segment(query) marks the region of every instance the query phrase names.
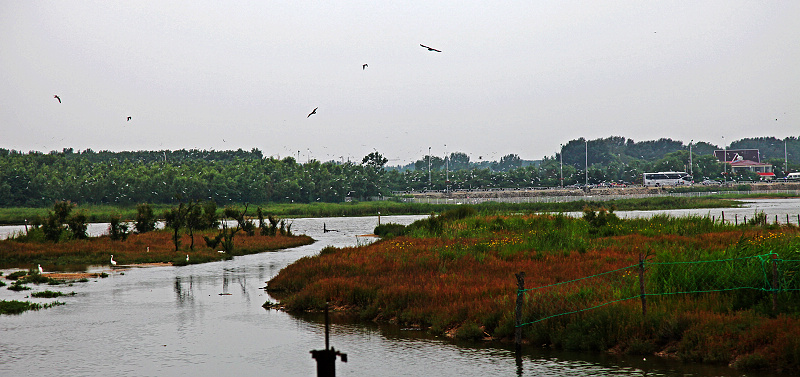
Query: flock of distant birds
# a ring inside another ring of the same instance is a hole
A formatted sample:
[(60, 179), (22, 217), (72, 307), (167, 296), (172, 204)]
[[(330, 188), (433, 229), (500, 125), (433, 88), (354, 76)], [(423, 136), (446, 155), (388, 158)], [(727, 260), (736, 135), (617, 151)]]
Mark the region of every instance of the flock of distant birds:
[[(419, 45), (429, 51), (441, 53), (443, 51), (421, 44)], [(116, 266), (117, 262), (114, 259), (114, 255), (110, 255), (110, 262), (112, 266)], [(317, 110), (320, 107), (315, 107), (307, 116), (308, 119), (312, 115), (316, 114)], [(60, 96), (56, 94), (53, 98), (57, 99), (59, 103), (62, 103)], [(38, 268), (39, 272), (41, 273), (45, 272), (39, 263)], [(362, 71), (369, 67), (366, 63), (362, 65)], [(338, 230), (329, 230), (324, 225), (324, 232), (334, 231)], [(127, 121), (131, 121), (132, 117), (127, 115)], [(186, 258), (186, 262), (189, 262), (189, 256), (187, 253)], [(224, 251), (219, 251), (220, 253), (224, 253)], [(148, 251), (149, 253), (149, 246)]]
[[(428, 51), (441, 53), (443, 51), (421, 44), (420, 45), (421, 47), (427, 49)], [(316, 107), (307, 115), (307, 119), (308, 118), (312, 115), (316, 114), (318, 107)], [(60, 96), (56, 94), (53, 98), (57, 99), (59, 103), (62, 103)], [(369, 67), (367, 63), (363, 64), (362, 65), (362, 70), (364, 70), (368, 67)], [(131, 121), (132, 117), (131, 116), (127, 116), (127, 121)], [(112, 264), (116, 264), (113, 260), (113, 255), (112, 258)]]

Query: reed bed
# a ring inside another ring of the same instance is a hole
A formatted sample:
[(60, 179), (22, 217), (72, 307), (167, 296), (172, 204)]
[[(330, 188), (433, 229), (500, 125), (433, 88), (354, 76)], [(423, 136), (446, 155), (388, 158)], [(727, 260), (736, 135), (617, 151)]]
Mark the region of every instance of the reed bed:
[[(408, 227), (403, 236), (388, 238), (364, 247), (328, 248), (318, 256), (304, 258), (284, 269), (268, 284), (268, 290), (279, 293), (286, 310), (321, 310), (327, 302), (371, 320), (388, 321), (462, 338), (511, 340), (515, 328), (514, 309), (517, 293), (514, 272), (526, 271), (526, 287), (549, 286), (543, 290), (525, 293), (523, 309), (523, 336), (527, 343), (571, 349), (650, 354), (655, 353), (684, 360), (734, 364), (742, 368), (765, 368), (784, 370), (800, 367), (800, 337), (773, 334), (800, 334), (798, 292), (783, 292), (778, 314), (771, 312), (770, 295), (755, 289), (714, 292), (729, 287), (764, 286), (764, 272), (750, 267), (754, 256), (773, 252), (788, 260), (800, 258), (800, 231), (794, 226), (774, 227), (722, 225), (701, 217), (621, 220), (613, 217), (598, 230), (587, 221), (558, 215), (475, 215), (445, 220), (425, 219)], [(715, 267), (647, 264), (647, 291), (665, 294), (649, 298), (648, 314), (644, 317), (639, 299), (638, 261), (641, 254), (651, 263), (708, 260), (735, 260)], [(790, 264), (783, 281), (790, 282), (799, 263)], [(575, 313), (542, 320), (556, 313)], [(696, 290), (709, 290), (704, 293), (678, 294)]]
[(0, 240), (0, 259), (4, 264), (24, 268), (34, 268), (38, 264), (52, 268), (75, 265), (110, 265), (111, 254), (119, 265), (169, 262), (178, 265), (186, 265), (186, 255), (190, 256), (188, 263), (192, 264), (226, 259), (234, 256), (261, 252), (298, 246), (312, 243), (313, 239), (307, 236), (268, 236), (239, 234), (235, 238), (235, 248), (233, 252), (221, 253), (205, 245), (202, 235), (213, 237), (217, 233), (212, 231), (194, 233), (194, 249), (189, 249), (192, 241), (189, 235), (181, 235), (181, 250), (175, 251), (170, 229), (140, 234), (132, 234), (124, 241), (115, 241), (106, 236), (58, 243), (46, 242), (20, 242), (13, 240)]

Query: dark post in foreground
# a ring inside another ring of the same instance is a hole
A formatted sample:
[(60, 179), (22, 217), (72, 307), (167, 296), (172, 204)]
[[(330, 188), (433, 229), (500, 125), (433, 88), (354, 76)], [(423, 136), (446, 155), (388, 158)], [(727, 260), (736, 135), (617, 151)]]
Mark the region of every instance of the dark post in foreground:
[(347, 362), (347, 355), (336, 350), (332, 347), (329, 347), (329, 309), (327, 302), (324, 310), (325, 316), (325, 350), (311, 350), (312, 358), (317, 361), (317, 377), (335, 377), (335, 367), (336, 355), (340, 356), (343, 362)]
[(515, 275), (517, 281), (518, 289), (517, 293), (515, 317), (515, 345), (518, 350), (521, 346), (522, 334), (522, 330), (521, 326), (522, 322), (522, 312), (523, 298), (525, 286), (524, 282), (525, 276), (525, 272), (520, 272)]
[(772, 270), (772, 280), (771, 284), (772, 292), (772, 310), (773, 314), (777, 315), (777, 302), (778, 288), (779, 290), (778, 283), (777, 256), (777, 254), (771, 254)]
[(639, 276), (640, 290), (640, 294), (642, 305), (642, 314), (645, 318), (647, 314), (647, 306), (645, 289), (644, 274), (644, 256), (641, 254), (639, 254)]

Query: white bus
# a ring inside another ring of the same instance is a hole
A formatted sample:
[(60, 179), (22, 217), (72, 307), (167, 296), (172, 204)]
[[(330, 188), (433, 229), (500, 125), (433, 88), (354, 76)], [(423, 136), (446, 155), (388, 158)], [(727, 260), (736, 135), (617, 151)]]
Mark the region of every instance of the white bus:
[(797, 172), (793, 173), (789, 173), (786, 177), (785, 179), (794, 181), (795, 180), (800, 180), (800, 172)]
[(671, 186), (688, 185), (692, 184), (692, 178), (687, 172), (658, 172), (654, 173), (643, 173), (643, 186)]

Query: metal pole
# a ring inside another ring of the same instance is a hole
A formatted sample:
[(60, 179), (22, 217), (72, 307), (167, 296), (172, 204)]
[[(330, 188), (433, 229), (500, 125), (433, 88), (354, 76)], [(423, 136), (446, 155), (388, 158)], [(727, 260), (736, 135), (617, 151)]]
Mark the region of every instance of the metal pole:
[(429, 177), (428, 186), (430, 189), (431, 185), (431, 147), (429, 147), (428, 162)]
[(560, 188), (564, 189), (563, 188), (563, 150), (564, 148), (562, 143), (561, 145), (561, 149), (559, 153), (560, 161)]
[(694, 181), (693, 172), (692, 153), (692, 147), (693, 139), (691, 139), (689, 145), (689, 160), (690, 174), (692, 177), (692, 181)]
[(589, 139), (585, 140), (585, 187), (588, 188), (588, 140)]
[(727, 172), (727, 146), (725, 145), (724, 136), (722, 136), (723, 142), (724, 151), (723, 158), (723, 169), (724, 167), (723, 178), (724, 184), (727, 184), (727, 176), (726, 178)]
[(445, 160), (446, 170), (445, 193), (449, 192), (449, 159), (447, 153), (447, 148), (446, 144), (444, 145), (445, 149)]

